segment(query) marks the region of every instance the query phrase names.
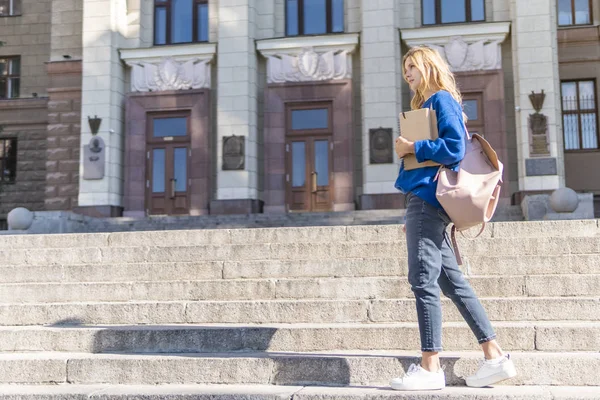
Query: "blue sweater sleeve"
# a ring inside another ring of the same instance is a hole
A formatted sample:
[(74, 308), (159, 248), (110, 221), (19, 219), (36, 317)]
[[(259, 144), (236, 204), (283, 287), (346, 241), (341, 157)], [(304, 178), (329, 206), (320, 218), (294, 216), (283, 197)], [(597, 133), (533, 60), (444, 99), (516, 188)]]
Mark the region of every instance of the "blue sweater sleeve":
[(414, 144), (416, 157), (418, 162), (423, 162), (429, 160), (437, 162), (443, 165), (449, 165), (457, 163), (463, 159), (465, 152), (465, 138), (466, 134), (463, 123), (462, 116), (462, 110), (459, 104), (448, 92), (440, 91), (432, 96), (431, 103), (432, 108), (436, 111), (438, 131), (438, 139), (418, 141)]

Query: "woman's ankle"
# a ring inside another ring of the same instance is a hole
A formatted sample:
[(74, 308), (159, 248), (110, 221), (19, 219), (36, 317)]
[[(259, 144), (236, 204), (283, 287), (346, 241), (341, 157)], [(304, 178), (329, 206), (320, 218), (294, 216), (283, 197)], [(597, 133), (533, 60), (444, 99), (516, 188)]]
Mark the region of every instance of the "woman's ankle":
[(495, 340), (494, 340), (481, 344), (485, 357), (486, 360), (492, 360), (503, 356), (504, 354), (501, 348), (497, 342)]
[(423, 352), (422, 354), (421, 367), (426, 370), (430, 372), (438, 372), (441, 368), (441, 366), (438, 352)]

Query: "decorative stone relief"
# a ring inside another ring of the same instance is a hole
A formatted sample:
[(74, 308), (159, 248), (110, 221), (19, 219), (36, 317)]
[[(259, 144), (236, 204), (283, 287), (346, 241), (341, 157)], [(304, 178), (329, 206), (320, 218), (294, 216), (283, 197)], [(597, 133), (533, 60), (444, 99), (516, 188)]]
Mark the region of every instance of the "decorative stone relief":
[(93, 136), (90, 141), (89, 144), (84, 146), (83, 169), (83, 179), (88, 180), (104, 179), (105, 169), (106, 147), (102, 138), (97, 136)]
[(480, 40), (473, 43), (468, 43), (460, 36), (450, 37), (449, 42), (443, 45), (439, 45), (429, 44), (428, 46), (437, 50), (448, 62), (453, 72), (483, 70), (501, 69), (501, 48), (499, 40)]
[(392, 128), (383, 128), (369, 129), (370, 143), (370, 164), (382, 164), (393, 163), (393, 145)]
[(183, 62), (179, 62), (167, 57), (157, 64), (145, 62), (131, 62), (132, 71), (131, 76), (131, 90), (139, 92), (177, 90), (210, 88), (211, 84), (211, 79), (210, 60), (203, 60), (196, 58)]
[(223, 161), (222, 170), (245, 170), (245, 137), (241, 136), (225, 136), (223, 139)]
[(532, 156), (545, 156), (550, 155), (548, 133), (548, 120), (547, 116), (539, 112), (542, 110), (545, 97), (544, 91), (543, 90), (539, 93), (532, 92), (529, 96), (532, 106), (534, 107), (535, 113), (528, 116), (528, 123), (530, 143), (530, 151)]
[(304, 48), (301, 53), (297, 55), (279, 54), (266, 56), (267, 60), (267, 83), (274, 83), (314, 81), (348, 79), (352, 77), (352, 59), (347, 50), (333, 50), (320, 54), (316, 53), (312, 47)]

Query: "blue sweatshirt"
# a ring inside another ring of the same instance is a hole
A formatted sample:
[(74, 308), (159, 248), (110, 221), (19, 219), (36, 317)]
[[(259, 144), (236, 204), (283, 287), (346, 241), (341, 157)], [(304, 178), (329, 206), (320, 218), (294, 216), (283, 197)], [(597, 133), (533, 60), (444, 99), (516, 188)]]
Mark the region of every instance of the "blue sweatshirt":
[[(417, 162), (431, 160), (446, 166), (454, 170), (458, 169), (458, 163), (464, 158), (466, 142), (466, 133), (463, 121), (461, 105), (446, 91), (439, 91), (426, 100), (422, 107), (427, 108), (431, 107), (436, 111), (438, 132), (438, 137), (435, 141), (429, 140), (417, 141), (414, 145)], [(394, 186), (405, 194), (413, 193), (436, 208), (442, 208), (435, 195), (437, 183), (434, 179), (440, 166), (419, 168), (406, 171), (402, 163), (396, 182)]]

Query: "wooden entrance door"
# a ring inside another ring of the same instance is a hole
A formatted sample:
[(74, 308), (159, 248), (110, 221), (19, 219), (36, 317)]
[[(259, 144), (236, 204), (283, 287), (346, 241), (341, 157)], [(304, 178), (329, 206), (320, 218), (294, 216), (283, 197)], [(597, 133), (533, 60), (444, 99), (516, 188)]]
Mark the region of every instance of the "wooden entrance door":
[(153, 215), (182, 215), (189, 214), (190, 190), (189, 172), (191, 161), (191, 153), (188, 116), (184, 114), (180, 115), (169, 114), (168, 116), (162, 115), (150, 116), (150, 131), (148, 136), (147, 153), (147, 168), (146, 193), (147, 213)]
[(286, 173), (288, 203), (289, 211), (330, 211), (332, 207), (332, 152), (332, 136), (321, 136), (319, 137), (307, 137), (289, 138), (286, 144), (287, 160), (287, 175)]
[(286, 202), (288, 211), (332, 211), (333, 199), (333, 119), (331, 103), (312, 103), (288, 106), (286, 114), (287, 125), (286, 142)]

